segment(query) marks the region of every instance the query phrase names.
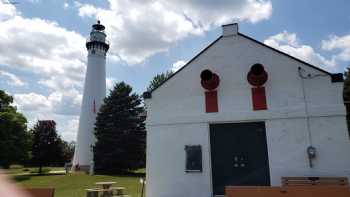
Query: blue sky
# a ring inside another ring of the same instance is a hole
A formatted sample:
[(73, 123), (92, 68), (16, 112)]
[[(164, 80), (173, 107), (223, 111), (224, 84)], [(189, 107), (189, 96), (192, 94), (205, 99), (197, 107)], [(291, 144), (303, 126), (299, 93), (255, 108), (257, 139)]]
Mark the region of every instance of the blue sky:
[(350, 65), (350, 15), (347, 10), (350, 6), (350, 1), (346, 0), (327, 1), (305, 0), (284, 1), (278, 0), (169, 0), (107, 0), (103, 1), (39, 0), (17, 0), (20, 4), (14, 5), (6, 4), (7, 0), (0, 0), (0, 88), (13, 95), (18, 109), (27, 116), (30, 128), (37, 119), (53, 119), (57, 122), (58, 130), (65, 140), (74, 140), (77, 130), (85, 69), (86, 57), (85, 40), (97, 18), (106, 26), (107, 35), (111, 45), (107, 60), (107, 86), (111, 87), (115, 81), (126, 81), (139, 93), (143, 92), (154, 75), (169, 70), (176, 70), (221, 34), (221, 24), (239, 22), (240, 32), (292, 55), (332, 72), (343, 72), (346, 66)]

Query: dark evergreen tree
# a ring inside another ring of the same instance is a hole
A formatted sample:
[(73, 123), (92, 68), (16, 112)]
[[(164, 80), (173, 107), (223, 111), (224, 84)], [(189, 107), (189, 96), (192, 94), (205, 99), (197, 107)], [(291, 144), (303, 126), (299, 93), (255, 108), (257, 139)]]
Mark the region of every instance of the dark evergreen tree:
[(159, 74), (158, 74), (155, 76), (154, 76), (149, 85), (147, 89), (147, 91), (151, 91), (157, 88), (158, 87), (165, 81), (170, 77), (173, 75), (173, 71), (167, 71), (167, 72)]
[(94, 152), (94, 160), (95, 172), (99, 173), (112, 174), (124, 173), (128, 171), (144, 167), (145, 163), (145, 135), (144, 117), (140, 116), (144, 111), (140, 97), (136, 94), (132, 92), (132, 87), (122, 82), (116, 84), (108, 97), (104, 101), (97, 116), (95, 127), (95, 132), (96, 142), (93, 150)]
[(17, 112), (17, 109), (13, 106), (10, 105), (13, 103), (13, 98), (9, 95), (4, 92), (5, 91), (0, 90), (0, 166), (4, 168), (8, 168), (12, 164), (22, 164), (26, 162), (29, 157), (30, 143), (30, 136), (27, 130), (27, 121), (25, 117), (21, 113)]
[(344, 75), (345, 77), (343, 91), (343, 97), (346, 108), (347, 115), (346, 116), (348, 128), (349, 133), (350, 135), (350, 72), (349, 74), (350, 70), (348, 67), (347, 70)]
[(55, 121), (51, 120), (44, 120), (42, 121), (38, 121), (32, 130), (31, 129), (33, 139), (32, 140), (32, 164), (39, 167), (39, 173), (42, 173), (42, 167), (48, 165), (62, 165), (63, 161), (64, 161), (63, 156), (63, 150), (62, 141), (57, 134)]

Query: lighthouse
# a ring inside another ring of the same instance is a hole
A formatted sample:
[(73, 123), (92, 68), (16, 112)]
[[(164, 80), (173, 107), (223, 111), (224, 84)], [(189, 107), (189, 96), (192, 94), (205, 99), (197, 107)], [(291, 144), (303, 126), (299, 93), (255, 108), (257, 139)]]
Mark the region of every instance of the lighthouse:
[(109, 44), (106, 39), (105, 27), (98, 20), (96, 24), (92, 25), (92, 30), (86, 43), (86, 47), (88, 51), (88, 57), (86, 74), (85, 79), (83, 97), (81, 109), (77, 139), (73, 161), (73, 168), (78, 166), (82, 170), (88, 170), (93, 161), (93, 153), (92, 149), (95, 142), (94, 131), (97, 113), (101, 105), (106, 94), (106, 58), (106, 54), (109, 48)]

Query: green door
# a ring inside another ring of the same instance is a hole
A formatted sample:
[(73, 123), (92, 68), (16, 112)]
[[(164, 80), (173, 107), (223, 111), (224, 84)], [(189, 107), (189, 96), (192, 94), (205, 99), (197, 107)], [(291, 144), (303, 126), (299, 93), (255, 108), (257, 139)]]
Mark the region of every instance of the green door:
[(210, 129), (211, 155), (213, 191), (214, 195), (224, 195), (224, 186), (270, 186), (270, 181), (268, 155), (266, 137), (265, 126), (264, 122), (257, 122), (253, 123), (211, 124)]

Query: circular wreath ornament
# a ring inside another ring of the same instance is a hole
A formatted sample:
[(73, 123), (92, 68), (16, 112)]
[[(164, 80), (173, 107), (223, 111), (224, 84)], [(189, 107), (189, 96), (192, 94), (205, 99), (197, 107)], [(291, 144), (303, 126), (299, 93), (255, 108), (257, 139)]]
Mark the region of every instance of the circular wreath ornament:
[(261, 86), (265, 84), (268, 79), (268, 75), (264, 68), (265, 67), (261, 64), (257, 63), (257, 64), (252, 65), (250, 70), (247, 75), (247, 79), (250, 84), (254, 86)]
[(214, 73), (208, 69), (204, 70), (203, 70), (200, 75), (201, 79), (201, 83), (202, 87), (208, 90), (213, 90), (217, 88), (219, 86), (220, 80), (219, 76), (215, 73)]

